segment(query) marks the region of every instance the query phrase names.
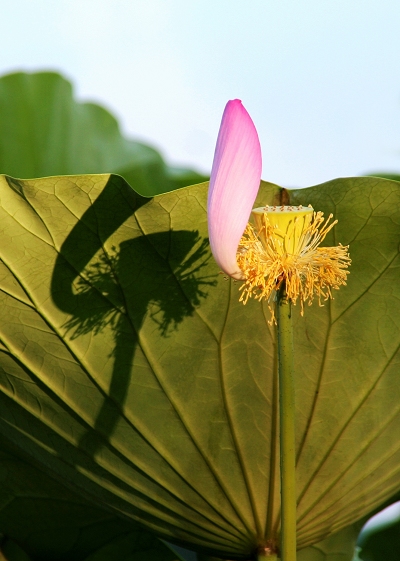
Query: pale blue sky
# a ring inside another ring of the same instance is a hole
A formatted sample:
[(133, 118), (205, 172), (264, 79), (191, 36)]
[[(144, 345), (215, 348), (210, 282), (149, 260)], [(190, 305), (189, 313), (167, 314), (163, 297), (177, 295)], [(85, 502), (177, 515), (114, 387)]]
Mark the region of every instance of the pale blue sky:
[(172, 0), (14, 0), (2, 7), (2, 46), (0, 52), (0, 73), (22, 70), (54, 69), (61, 72), (74, 82), (79, 99), (96, 101), (108, 107), (119, 119), (126, 135), (154, 144), (172, 164), (193, 166), (205, 172), (211, 168), (214, 146), (223, 109), (227, 99), (240, 98), (252, 116), (259, 133), (263, 151), (263, 178), (287, 186), (307, 186), (341, 176), (359, 175), (378, 170), (400, 171), (400, 0)]

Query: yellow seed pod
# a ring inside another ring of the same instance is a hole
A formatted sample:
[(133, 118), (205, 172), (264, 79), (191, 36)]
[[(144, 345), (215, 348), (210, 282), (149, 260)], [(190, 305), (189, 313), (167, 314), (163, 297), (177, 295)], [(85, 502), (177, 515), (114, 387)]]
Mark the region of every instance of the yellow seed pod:
[(253, 209), (251, 214), (260, 240), (265, 247), (269, 241), (273, 241), (275, 251), (281, 255), (298, 255), (307, 243), (308, 239), (307, 231), (309, 231), (314, 212), (312, 207), (292, 206), (267, 206)]

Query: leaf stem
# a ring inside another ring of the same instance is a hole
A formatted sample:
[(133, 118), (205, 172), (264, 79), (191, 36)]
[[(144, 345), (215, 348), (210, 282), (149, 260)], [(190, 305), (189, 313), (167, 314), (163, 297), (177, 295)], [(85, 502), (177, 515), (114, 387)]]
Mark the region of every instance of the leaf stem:
[(278, 292), (277, 305), (278, 362), (280, 417), (280, 461), (281, 483), (281, 544), (280, 557), (282, 561), (296, 561), (296, 500), (295, 477), (295, 406), (293, 364), (293, 339), (292, 326), (291, 303), (287, 298), (284, 282)]

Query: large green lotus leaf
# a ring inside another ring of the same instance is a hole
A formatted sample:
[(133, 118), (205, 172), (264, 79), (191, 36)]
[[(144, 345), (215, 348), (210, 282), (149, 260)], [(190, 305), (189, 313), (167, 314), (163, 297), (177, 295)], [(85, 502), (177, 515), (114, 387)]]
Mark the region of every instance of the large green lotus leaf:
[[(119, 177), (98, 175), (21, 181), (3, 177), (0, 192), (0, 297), (1, 384), (0, 403), (0, 432), (56, 476), (108, 507), (143, 523), (171, 540), (218, 555), (247, 557), (264, 538), (276, 540), (279, 532), (279, 467), (277, 437), (276, 348), (267, 305), (252, 301), (245, 306), (238, 302), (240, 284), (221, 276), (208, 248), (206, 207), (207, 183), (147, 199), (138, 195)], [(295, 307), (295, 336), (298, 472), (298, 543), (300, 550), (355, 522), (393, 494), (400, 487), (400, 388), (398, 383), (399, 305), (398, 247), (400, 236), (400, 184), (391, 181), (362, 178), (344, 179), (289, 194), (292, 201), (334, 214), (340, 221), (326, 243), (350, 243), (353, 262), (348, 284), (326, 305), (307, 307), (303, 318)], [(287, 193), (272, 185), (262, 183), (256, 205), (287, 200)]]
[(18, 456), (18, 451), (1, 439), (0, 466), (0, 519), (1, 551), (6, 558), (12, 560), (23, 553), (34, 561), (82, 561), (88, 559), (107, 561), (145, 556), (147, 561), (177, 561), (177, 556), (152, 534), (131, 521), (122, 519), (85, 500), (84, 496), (67, 488)]
[(40, 72), (31, 74), (19, 72), (0, 77), (0, 172), (16, 177), (25, 178), (86, 173), (120, 173), (139, 192), (145, 195), (153, 195), (205, 180), (204, 176), (190, 170), (168, 167), (158, 152), (149, 146), (123, 138), (116, 120), (107, 110), (94, 103), (79, 103), (74, 99), (71, 83), (57, 73), (51, 72)]

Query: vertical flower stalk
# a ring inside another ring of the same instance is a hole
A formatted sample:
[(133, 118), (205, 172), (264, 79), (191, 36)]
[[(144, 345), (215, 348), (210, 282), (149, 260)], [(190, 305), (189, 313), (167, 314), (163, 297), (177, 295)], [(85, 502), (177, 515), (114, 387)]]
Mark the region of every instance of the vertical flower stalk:
[(270, 324), (275, 323), (277, 328), (278, 365), (280, 415), (281, 517), (281, 535), (280, 544), (269, 544), (266, 548), (262, 537), (258, 547), (258, 559), (276, 559), (279, 552), (282, 561), (296, 561), (296, 500), (295, 477), (295, 402), (293, 356), (292, 307), (299, 299), (302, 316), (305, 303), (311, 304), (315, 296), (321, 305), (324, 300), (332, 297), (332, 290), (346, 284), (350, 260), (347, 246), (319, 247), (337, 221), (330, 222), (332, 214), (325, 221), (322, 212), (315, 212), (311, 207), (293, 206), (268, 206), (252, 209), (258, 192), (261, 175), (261, 150), (256, 130), (250, 117), (238, 99), (228, 102), (225, 109), (217, 141), (208, 194), (208, 218), (210, 245), (216, 262), (223, 271), (232, 277), (244, 281), (240, 288), (240, 300), (245, 304), (251, 298), (267, 301), (271, 314)]
[(292, 306), (287, 294), (285, 282), (282, 282), (277, 297), (277, 337), (278, 359), (279, 395), (280, 434), (280, 468), (281, 490), (281, 536), (280, 553), (282, 561), (296, 561), (296, 489), (295, 466), (295, 398), (293, 356)]

